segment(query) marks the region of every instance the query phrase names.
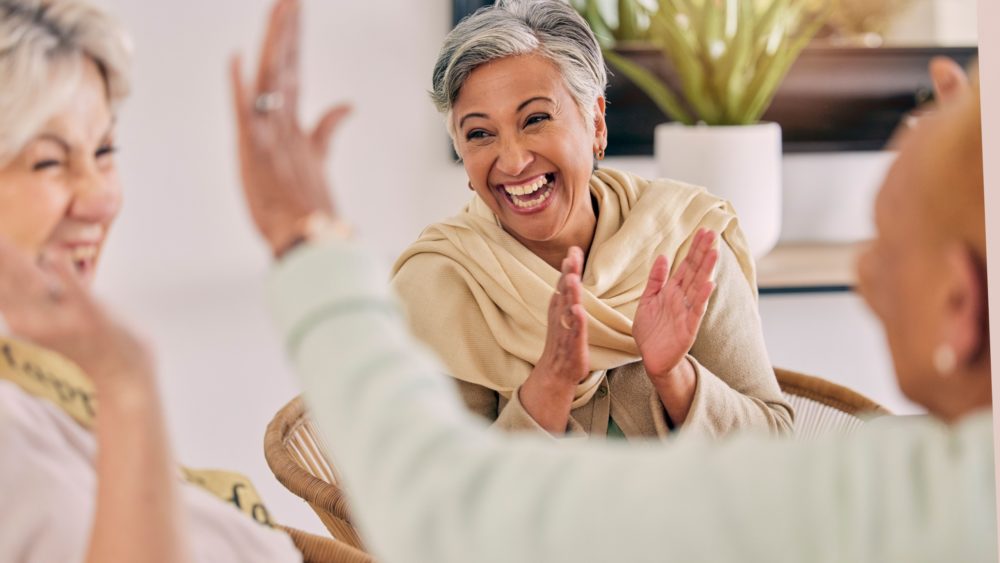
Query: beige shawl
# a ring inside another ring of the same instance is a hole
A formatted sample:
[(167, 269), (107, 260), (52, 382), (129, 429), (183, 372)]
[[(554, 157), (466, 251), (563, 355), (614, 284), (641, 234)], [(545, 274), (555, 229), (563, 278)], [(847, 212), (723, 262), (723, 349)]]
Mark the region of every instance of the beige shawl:
[[(510, 236), (482, 200), (476, 197), (460, 215), (428, 227), (397, 261), (393, 269), (393, 285), (403, 301), (413, 331), (442, 357), (453, 377), (495, 390), (509, 399), (512, 392), (526, 380), (543, 350), (547, 328), (547, 307), (560, 273)], [(649, 181), (631, 174), (603, 168), (594, 174), (589, 185), (599, 210), (593, 241), (582, 277), (583, 303), (588, 315), (589, 354), (592, 373), (576, 390), (574, 409), (590, 400), (606, 370), (639, 360), (639, 353), (631, 334), (632, 320), (655, 256), (666, 253), (673, 269), (686, 254), (694, 233), (702, 226), (721, 234), (735, 254), (749, 283), (755, 288), (754, 265), (730, 204), (709, 194), (705, 189), (669, 180)], [(457, 327), (453, 314), (473, 308), (482, 315), (463, 315)], [(462, 331), (462, 345), (456, 346), (455, 331)]]

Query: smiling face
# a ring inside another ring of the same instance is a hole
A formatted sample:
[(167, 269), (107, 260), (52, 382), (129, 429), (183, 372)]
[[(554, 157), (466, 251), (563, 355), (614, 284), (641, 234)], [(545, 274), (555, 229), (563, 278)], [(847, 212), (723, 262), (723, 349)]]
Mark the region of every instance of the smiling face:
[(588, 122), (573, 99), (558, 68), (546, 58), (537, 54), (503, 58), (483, 65), (472, 72), (462, 86), (453, 106), (452, 116), (457, 150), (462, 158), (473, 188), (496, 215), (506, 231), (539, 256), (551, 254), (561, 260), (569, 246), (576, 245), (586, 249), (592, 239), (595, 217), (589, 191), (595, 152), (606, 145), (603, 97), (595, 101), (593, 122)]
[(72, 259), (76, 271), (85, 284), (91, 281), (108, 231), (120, 208), (121, 190), (113, 157), (113, 116), (108, 100), (106, 83), (95, 63), (88, 60), (76, 91), (10, 161), (0, 166), (0, 233), (32, 256), (46, 255), (65, 256)]

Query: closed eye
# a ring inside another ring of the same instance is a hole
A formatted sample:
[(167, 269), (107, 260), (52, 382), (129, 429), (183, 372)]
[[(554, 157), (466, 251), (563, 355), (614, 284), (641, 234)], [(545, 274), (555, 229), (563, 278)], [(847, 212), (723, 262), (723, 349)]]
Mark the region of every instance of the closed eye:
[(32, 171), (41, 171), (53, 168), (60, 166), (62, 162), (58, 160), (50, 159), (36, 162), (32, 167)]
[(117, 147), (110, 145), (106, 145), (99, 148), (95, 153), (95, 157), (99, 159), (105, 156), (112, 155), (118, 151)]

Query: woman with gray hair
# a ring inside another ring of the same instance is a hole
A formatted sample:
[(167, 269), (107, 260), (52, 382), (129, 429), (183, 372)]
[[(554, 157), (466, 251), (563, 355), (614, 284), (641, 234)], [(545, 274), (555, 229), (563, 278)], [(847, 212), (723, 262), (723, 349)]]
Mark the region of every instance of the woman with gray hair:
[(245, 503), (250, 501), (236, 476), (177, 469), (171, 453), (156, 386), (154, 363), (146, 347), (104, 312), (88, 293), (108, 232), (120, 208), (122, 192), (114, 161), (116, 108), (128, 95), (130, 48), (122, 29), (107, 14), (82, 0), (0, 0), (0, 322), (0, 376), (0, 495), (5, 513), (0, 530), (0, 561), (42, 562), (245, 561), (301, 561), (288, 536), (261, 525), (198, 486), (237, 484), (242, 488), (225, 491)]
[(569, 6), (557, 0), (503, 0), (466, 18), (446, 38), (433, 74), (433, 100), (445, 117), (447, 128), (476, 196), (459, 215), (428, 227), (394, 265), (393, 287), (402, 298), (413, 332), (443, 359), (469, 408), (503, 429), (637, 438), (667, 436), (673, 428), (717, 437), (745, 427), (785, 434), (792, 424), (792, 411), (783, 399), (766, 352), (757, 311), (754, 266), (731, 206), (701, 188), (665, 179), (651, 181), (629, 173), (597, 167), (607, 148), (604, 93), (608, 77), (599, 45), (585, 21)]

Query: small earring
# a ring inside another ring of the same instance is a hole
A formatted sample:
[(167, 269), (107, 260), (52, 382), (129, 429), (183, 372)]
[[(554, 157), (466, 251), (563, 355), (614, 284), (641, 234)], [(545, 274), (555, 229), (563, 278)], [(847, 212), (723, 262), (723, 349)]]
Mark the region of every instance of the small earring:
[(605, 157), (605, 148), (601, 148), (597, 150), (596, 156), (597, 160), (603, 160)]
[(474, 188), (472, 184), (471, 179), (468, 183), (468, 188), (470, 191), (474, 191)]
[(956, 355), (954, 349), (949, 344), (941, 344), (934, 349), (933, 360), (934, 367), (938, 374), (943, 377), (951, 375), (954, 371), (956, 367), (957, 361)]

